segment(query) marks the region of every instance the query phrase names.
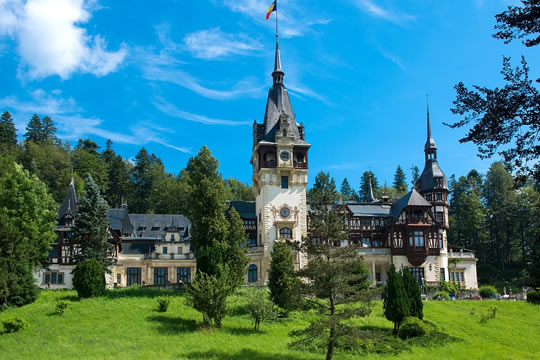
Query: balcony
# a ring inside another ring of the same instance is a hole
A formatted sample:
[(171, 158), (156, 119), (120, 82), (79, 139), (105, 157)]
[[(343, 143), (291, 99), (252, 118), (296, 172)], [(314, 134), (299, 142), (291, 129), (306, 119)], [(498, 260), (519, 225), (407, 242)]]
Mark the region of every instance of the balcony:
[(452, 252), (452, 251), (448, 253), (448, 257), (451, 258), (472, 259), (475, 259), (475, 254), (472, 252)]
[(262, 161), (262, 168), (276, 168), (277, 166), (277, 162), (275, 160), (271, 160), (269, 161)]
[(251, 246), (249, 247), (248, 248), (248, 254), (252, 254), (263, 253), (264, 251), (264, 246)]
[(298, 162), (294, 161), (293, 164), (294, 168), (305, 169), (307, 169), (307, 163), (305, 162)]

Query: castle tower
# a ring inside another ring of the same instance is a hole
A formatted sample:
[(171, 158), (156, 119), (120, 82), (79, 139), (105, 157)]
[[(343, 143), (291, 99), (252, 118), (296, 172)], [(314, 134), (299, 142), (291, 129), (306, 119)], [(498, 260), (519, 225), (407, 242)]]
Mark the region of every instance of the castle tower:
[[(272, 73), (273, 85), (269, 91), (263, 124), (253, 123), (253, 151), (251, 159), (253, 170), (253, 188), (256, 201), (257, 227), (257, 245), (260, 249), (259, 258), (254, 254), (249, 255), (253, 266), (258, 264), (259, 283), (267, 282), (267, 276), (273, 244), (277, 241), (299, 242), (307, 233), (306, 189), (308, 178), (308, 150), (310, 146), (305, 140), (303, 125), (297, 123), (291, 104), (288, 92), (283, 83), (284, 73), (281, 67), (281, 62), (278, 38), (276, 35), (276, 45), (274, 69)], [(296, 254), (296, 260), (297, 266), (302, 266), (304, 262), (300, 254)]]

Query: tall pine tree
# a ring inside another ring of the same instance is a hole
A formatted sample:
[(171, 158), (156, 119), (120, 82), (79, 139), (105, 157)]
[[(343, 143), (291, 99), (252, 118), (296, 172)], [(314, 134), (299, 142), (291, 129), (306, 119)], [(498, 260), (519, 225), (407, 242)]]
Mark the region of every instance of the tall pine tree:
[(351, 187), (347, 178), (344, 178), (341, 185), (340, 192), (341, 195), (343, 200), (356, 200), (356, 194), (353, 188)]
[(423, 303), (421, 297), (421, 291), (420, 286), (418, 282), (414, 277), (408, 267), (403, 267), (401, 270), (401, 275), (403, 279), (404, 286), (409, 302), (409, 315), (419, 318), (419, 319), (423, 319)]
[(34, 114), (28, 123), (26, 128), (26, 132), (24, 135), (25, 141), (31, 141), (35, 143), (41, 143), (44, 138), (43, 129), (43, 125), (41, 120), (37, 114)]
[(296, 276), (294, 266), (293, 255), (289, 244), (285, 241), (276, 241), (273, 246), (268, 278), (268, 287), (270, 291), (270, 296), (273, 302), (278, 306), (283, 309), (289, 310), (297, 307), (300, 301), (298, 295), (299, 280)]
[(393, 187), (394, 187), (398, 195), (403, 195), (407, 193), (408, 188), (406, 182), (406, 177), (404, 172), (402, 168), (398, 165), (394, 175)]
[(0, 145), (14, 146), (17, 144), (16, 131), (14, 123), (10, 113), (6, 111), (0, 116)]
[(42, 120), (42, 142), (46, 142), (46, 141), (54, 143), (57, 143), (58, 141), (56, 134), (57, 129), (54, 125), (53, 121), (49, 116), (45, 116)]
[(411, 181), (412, 187), (415, 187), (418, 180), (420, 176), (420, 172), (418, 167), (416, 165), (412, 165), (410, 169), (411, 171)]
[(391, 264), (388, 272), (388, 276), (384, 292), (384, 297), (383, 306), (386, 319), (394, 323), (394, 327), (393, 331), (396, 335), (403, 320), (410, 314), (410, 306), (402, 276), (396, 271), (395, 266)]
[(359, 201), (364, 202), (368, 202), (369, 196), (370, 180), (374, 196), (377, 198), (380, 198), (380, 194), (379, 183), (377, 179), (372, 171), (365, 171), (362, 175), (360, 184), (359, 197)]

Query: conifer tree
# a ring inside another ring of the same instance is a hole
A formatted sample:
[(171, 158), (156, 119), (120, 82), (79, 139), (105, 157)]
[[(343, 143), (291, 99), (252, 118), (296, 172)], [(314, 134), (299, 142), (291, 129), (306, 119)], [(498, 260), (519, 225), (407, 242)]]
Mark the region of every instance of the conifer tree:
[(0, 116), (0, 144), (5, 144), (9, 146), (13, 146), (17, 144), (16, 131), (14, 123), (10, 113), (6, 111)]
[(247, 264), (249, 259), (247, 255), (247, 235), (244, 229), (242, 220), (237, 211), (232, 207), (228, 212), (228, 221), (227, 238), (223, 245), (223, 256), (224, 266), (229, 268), (231, 287), (236, 288), (244, 283)]
[(418, 281), (414, 277), (408, 267), (403, 267), (401, 270), (401, 275), (403, 279), (405, 289), (409, 302), (409, 315), (414, 316), (420, 319), (423, 319), (423, 303), (421, 297), (421, 290)]
[(393, 331), (395, 335), (398, 333), (400, 325), (403, 321), (410, 313), (410, 307), (402, 276), (396, 271), (395, 267), (392, 263), (389, 270), (387, 281), (384, 293), (384, 297), (383, 306), (386, 319), (394, 323), (394, 327)]
[(37, 114), (34, 114), (28, 123), (26, 128), (26, 132), (24, 135), (26, 141), (31, 141), (35, 143), (41, 143), (44, 137), (43, 132), (43, 125), (41, 120)]
[(302, 283), (301, 292), (308, 299), (320, 299), (325, 301), (310, 302), (324, 315), (318, 321), (314, 322), (306, 329), (292, 332), (291, 335), (301, 337), (294, 343), (305, 345), (323, 340), (327, 349), (326, 360), (332, 359), (334, 350), (340, 338), (352, 336), (352, 329), (350, 322), (351, 318), (368, 316), (371, 311), (371, 301), (372, 293), (369, 289), (368, 274), (362, 258), (355, 246), (334, 248), (334, 243), (339, 243), (348, 237), (344, 230), (345, 216), (342, 207), (338, 205), (339, 196), (333, 179), (326, 173), (321, 172), (317, 175), (313, 189), (309, 213), (312, 231), (312, 236), (303, 238), (302, 249), (309, 257), (308, 265), (299, 271), (299, 276), (308, 280)]
[(296, 308), (300, 301), (298, 295), (299, 280), (295, 274), (293, 256), (289, 244), (284, 241), (276, 241), (272, 250), (268, 281), (268, 287), (270, 291), (270, 297), (274, 304), (285, 310)]
[(113, 261), (111, 257), (114, 247), (108, 240), (108, 223), (107, 204), (101, 195), (98, 185), (94, 181), (90, 174), (85, 181), (84, 194), (80, 198), (78, 210), (75, 220), (75, 224), (73, 234), (74, 238), (80, 247), (80, 252), (74, 256), (77, 263), (81, 263), (89, 259), (96, 259), (101, 265), (104, 271), (108, 271), (108, 267), (112, 265)]
[(416, 185), (416, 181), (417, 182), (420, 176), (419, 168), (416, 165), (412, 165), (410, 169), (411, 171), (411, 182), (413, 189)]
[(362, 202), (367, 202), (369, 197), (369, 187), (371, 181), (371, 185), (373, 192), (374, 196), (378, 198), (380, 197), (379, 183), (377, 179), (372, 171), (366, 171), (362, 174), (359, 193), (359, 200)]
[(341, 185), (340, 191), (343, 200), (355, 200), (356, 196), (355, 192), (351, 186), (350, 185), (347, 178), (344, 178)]
[(49, 116), (45, 116), (42, 120), (42, 135), (43, 137), (42, 142), (44, 142), (48, 141), (54, 143), (58, 141), (56, 134), (57, 129), (54, 125), (53, 121)]
[(406, 182), (406, 177), (404, 172), (402, 168), (398, 165), (394, 175), (393, 187), (394, 187), (398, 195), (403, 195), (408, 192), (407, 191), (408, 188)]

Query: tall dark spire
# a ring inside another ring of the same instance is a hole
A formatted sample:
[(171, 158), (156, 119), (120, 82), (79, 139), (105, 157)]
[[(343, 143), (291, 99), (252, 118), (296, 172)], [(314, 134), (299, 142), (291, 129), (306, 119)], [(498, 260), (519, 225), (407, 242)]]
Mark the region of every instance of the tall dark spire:
[(279, 86), (283, 86), (283, 82), (284, 72), (282, 71), (281, 64), (279, 45), (278, 35), (276, 33), (276, 44), (275, 59), (274, 70), (272, 74), (273, 80), (273, 84)]
[(436, 150), (436, 144), (432, 136), (430, 121), (429, 103), (427, 103), (427, 110), (426, 114), (427, 120), (427, 140), (425, 146), (425, 151), (432, 150)]
[(377, 200), (374, 196), (373, 192), (372, 183), (371, 175), (370, 174), (369, 185), (368, 197), (367, 201), (371, 203), (372, 202), (376, 202)]

